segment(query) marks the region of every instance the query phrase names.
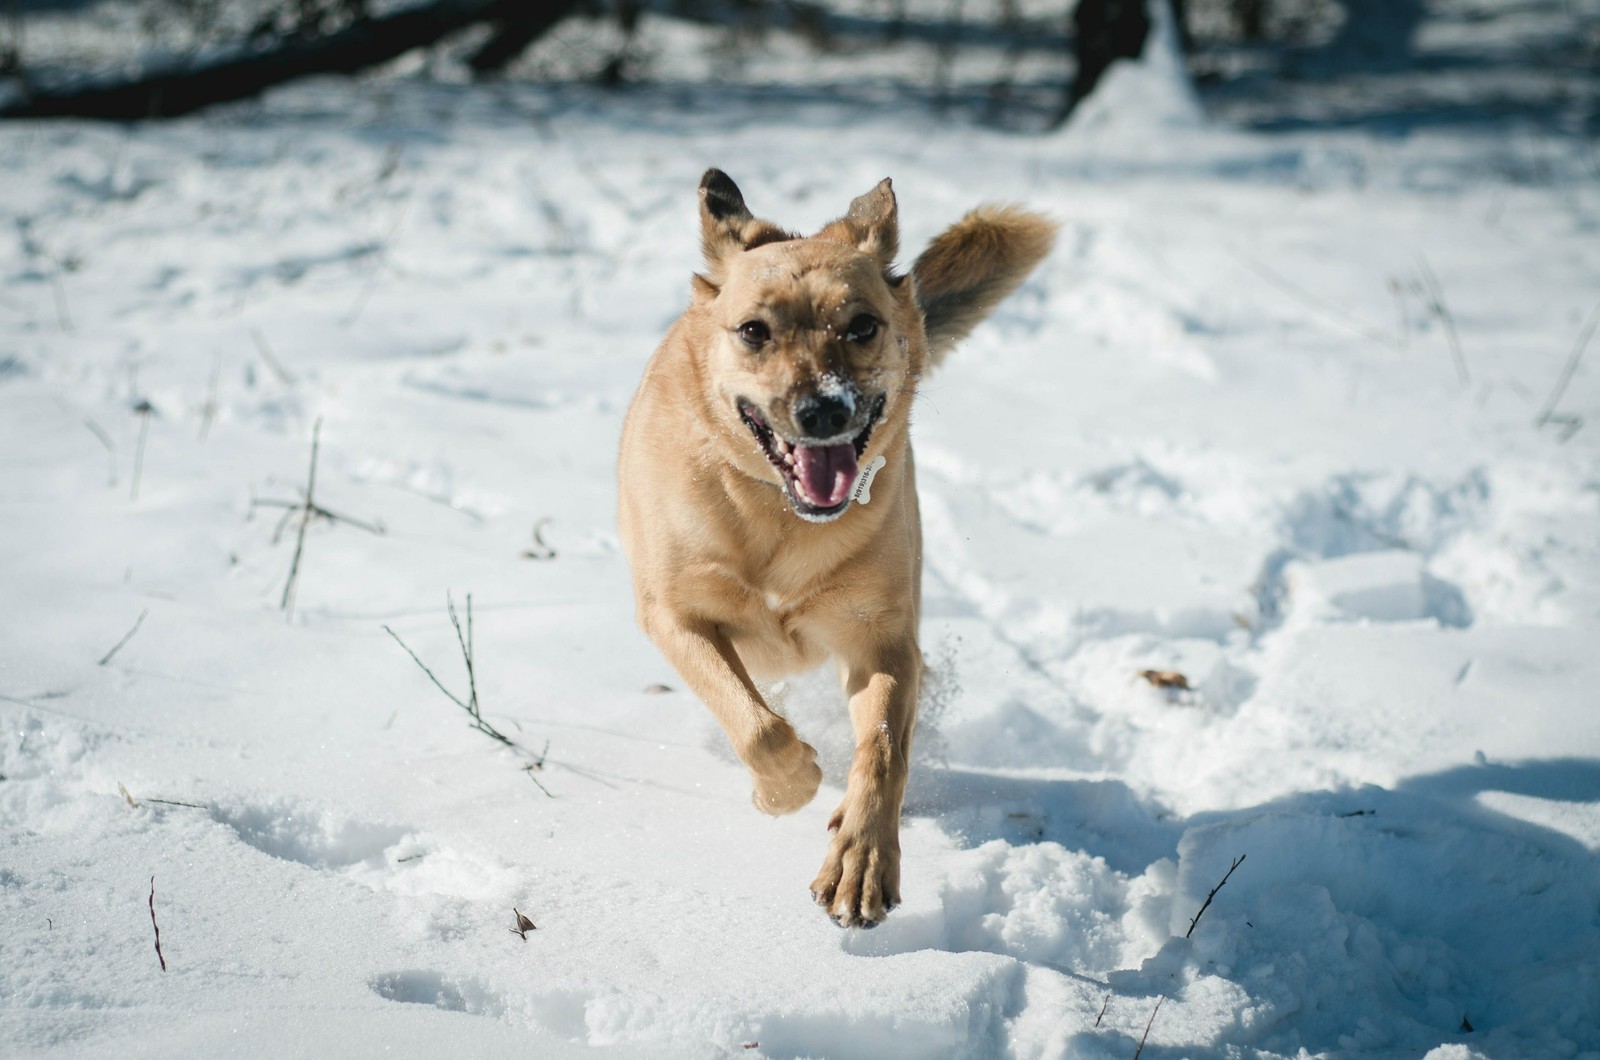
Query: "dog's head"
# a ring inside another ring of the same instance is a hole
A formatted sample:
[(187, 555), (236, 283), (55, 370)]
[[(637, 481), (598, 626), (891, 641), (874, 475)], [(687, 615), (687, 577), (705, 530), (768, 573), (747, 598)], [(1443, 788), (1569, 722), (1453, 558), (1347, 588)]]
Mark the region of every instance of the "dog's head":
[(798, 517), (825, 523), (845, 513), (868, 448), (904, 427), (910, 398), (928, 357), (923, 321), (910, 281), (892, 271), (898, 238), (896, 202), (888, 179), (853, 201), (845, 215), (805, 239), (751, 215), (734, 181), (714, 168), (701, 179), (700, 198), (706, 273), (694, 277), (695, 303), (709, 321), (700, 355), (711, 413), (728, 431), (752, 437), (755, 444), (745, 463), (777, 479)]

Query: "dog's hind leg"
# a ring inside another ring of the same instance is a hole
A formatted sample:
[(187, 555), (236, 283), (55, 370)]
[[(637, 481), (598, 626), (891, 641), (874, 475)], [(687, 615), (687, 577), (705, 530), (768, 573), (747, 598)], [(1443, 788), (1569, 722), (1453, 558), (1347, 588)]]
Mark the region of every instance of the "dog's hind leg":
[(812, 747), (799, 739), (791, 725), (770, 709), (754, 685), (732, 644), (714, 623), (657, 615), (646, 625), (650, 635), (671, 664), (709, 708), (726, 731), (733, 749), (752, 773), (754, 805), (772, 816), (793, 813), (811, 801), (823, 778)]

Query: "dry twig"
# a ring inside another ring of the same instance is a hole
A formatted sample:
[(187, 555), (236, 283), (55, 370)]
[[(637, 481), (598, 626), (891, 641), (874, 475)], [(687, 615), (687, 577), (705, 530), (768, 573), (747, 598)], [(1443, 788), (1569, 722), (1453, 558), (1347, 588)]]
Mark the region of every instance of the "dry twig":
[(217, 357), (214, 361), (209, 383), (208, 395), (205, 401), (201, 406), (201, 423), (198, 436), (198, 440), (202, 443), (206, 441), (218, 408), (218, 393), (220, 381), (221, 358)]
[(33, 233), (33, 217), (17, 218), (16, 223), (23, 251), (30, 257), (38, 258), (50, 266), (49, 274), (59, 327), (63, 333), (70, 334), (76, 330), (68, 306), (62, 274), (76, 271), (82, 262), (74, 256), (63, 258), (48, 251)]
[(155, 411), (154, 406), (147, 399), (141, 399), (133, 407), (133, 412), (141, 417), (141, 426), (136, 450), (130, 497), (133, 502), (137, 500), (142, 472), (142, 467), (150, 417)]
[[(146, 803), (209, 810), (209, 806), (184, 801), (145, 797), (142, 801)], [(136, 809), (140, 806), (140, 801), (135, 799), (125, 785), (118, 781), (118, 791), (130, 807)]]
[(284, 385), (294, 385), (295, 378), (277, 359), (264, 334), (260, 328), (252, 328), (250, 333), (253, 341), (262, 359)]
[(469, 694), (465, 701), (449, 690), (411, 648), (387, 625), (381, 626), (424, 672), (438, 689), (471, 717), (471, 727), (509, 748), (528, 757), (531, 761), (524, 769), (535, 784), (549, 797), (555, 797), (533, 774), (543, 768), (549, 742), (538, 756), (498, 730), (482, 716), (475, 681), (475, 662), (473, 646), (472, 605), (471, 593), (466, 595), (466, 623), (464, 628), (453, 602), (453, 596), (447, 593), (447, 612), (465, 663), (469, 684)]
[(105, 430), (92, 419), (85, 418), (84, 422), (87, 429), (91, 431), (106, 449), (108, 456), (108, 486), (113, 487), (117, 484), (117, 468), (115, 454), (115, 447), (110, 437)]
[(1408, 344), (1411, 327), (1410, 318), (1406, 297), (1407, 291), (1406, 285), (1396, 278), (1390, 277), (1387, 286), (1395, 302), (1398, 316), (1397, 346), (1402, 349)]
[(1463, 387), (1470, 382), (1470, 377), (1461, 347), (1454, 319), (1445, 301), (1441, 285), (1424, 255), (1419, 252), (1416, 257), (1422, 277), (1427, 298), (1426, 308), (1444, 324), (1448, 341), (1458, 378)]
[[(1209, 892), (1199, 910), (1190, 922), (1185, 938), (1190, 938), (1199, 921), (1215, 896), (1226, 883), (1233, 873), (1245, 859), (1246, 855), (1241, 855), (1234, 859), (1228, 871), (1215, 887)], [(1150, 1015), (1134, 1056), (1134, 1060), (1138, 1059), (1145, 1045), (1156, 1014), (1165, 999), (1165, 994), (1158, 999)], [(1111, 997), (1108, 993), (1095, 1022), (1095, 1028), (1099, 1027)]]
[(512, 907), (516, 920), (516, 927), (509, 930), (517, 934), (525, 941), (527, 940), (526, 932), (530, 930), (536, 930), (536, 925), (526, 915), (521, 913), (516, 907)]
[(1135, 1053), (1132, 1060), (1138, 1060), (1146, 1043), (1149, 1033), (1155, 1017), (1165, 999), (1164, 994), (1158, 998), (1155, 1006), (1152, 1011)]
[(104, 656), (99, 659), (97, 665), (104, 666), (127, 644), (138, 631), (148, 614), (148, 607), (140, 614), (131, 628)]
[(550, 797), (554, 797), (534, 774), (542, 771), (547, 757), (550, 742), (547, 739), (537, 758), (522, 768), (528, 773), (530, 780)]
[(534, 560), (549, 560), (556, 558), (556, 551), (553, 547), (546, 543), (542, 536), (542, 529), (550, 522), (550, 518), (541, 518), (534, 526), (533, 531), (534, 547), (524, 550), (521, 554), (522, 558)]
[(1217, 885), (1210, 890), (1199, 910), (1191, 921), (1185, 938), (1190, 938), (1201, 917), (1207, 909), (1215, 896), (1226, 883), (1233, 873), (1245, 859), (1247, 855), (1242, 854), (1234, 859), (1228, 871)]
[(157, 924), (154, 903), (154, 877), (153, 874), (150, 878), (149, 908), (155, 939), (154, 944), (162, 972), (167, 972), (167, 966), (161, 948), (159, 925)]
[(314, 489), (320, 442), (321, 418), (314, 423), (311, 457), (300, 524), (294, 553), (280, 606), (286, 613), (291, 614), (304, 546), (306, 532), (314, 513)]
[(295, 549), (280, 605), (288, 616), (292, 617), (307, 530), (312, 521), (319, 518), (335, 523), (342, 522), (380, 536), (386, 531), (381, 523), (368, 523), (323, 507), (316, 502), (314, 494), (320, 447), (320, 430), (322, 422), (320, 416), (314, 423), (310, 462), (306, 487), (301, 501), (266, 500), (252, 499), (251, 507), (276, 507), (285, 510), (273, 534), (273, 544), (278, 542), (286, 525), (297, 513), (300, 517)]
[(1373, 342), (1392, 347), (1396, 345), (1395, 341), (1351, 312), (1308, 291), (1236, 250), (1230, 250), (1231, 255), (1253, 273), (1287, 295), (1319, 313), (1323, 318)]
[(1535, 427), (1542, 427), (1551, 422), (1561, 422), (1568, 426), (1568, 434), (1562, 438), (1563, 442), (1582, 422), (1573, 417), (1556, 417), (1554, 412), (1574, 374), (1600, 321), (1600, 303), (1597, 303), (1566, 362), (1555, 386), (1535, 421)]

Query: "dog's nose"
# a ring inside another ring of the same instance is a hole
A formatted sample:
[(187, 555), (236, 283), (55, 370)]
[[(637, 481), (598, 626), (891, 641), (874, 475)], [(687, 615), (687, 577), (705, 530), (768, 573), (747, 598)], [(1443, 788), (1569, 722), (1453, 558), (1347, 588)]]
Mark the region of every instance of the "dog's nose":
[(812, 438), (828, 438), (840, 434), (849, 422), (854, 410), (854, 404), (847, 395), (812, 394), (798, 400), (794, 406), (795, 419), (804, 433)]

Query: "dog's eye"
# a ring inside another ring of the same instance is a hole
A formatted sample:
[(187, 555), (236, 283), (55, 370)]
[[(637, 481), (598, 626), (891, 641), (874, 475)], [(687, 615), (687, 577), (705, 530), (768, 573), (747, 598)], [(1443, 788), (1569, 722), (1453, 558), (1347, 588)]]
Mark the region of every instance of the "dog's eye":
[(859, 314), (850, 322), (845, 336), (848, 342), (864, 342), (869, 340), (877, 334), (880, 325), (878, 320), (869, 314)]
[(764, 322), (757, 320), (750, 320), (739, 326), (738, 335), (745, 344), (752, 349), (758, 349), (772, 339), (770, 329)]

